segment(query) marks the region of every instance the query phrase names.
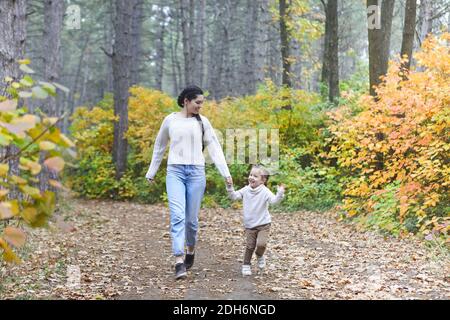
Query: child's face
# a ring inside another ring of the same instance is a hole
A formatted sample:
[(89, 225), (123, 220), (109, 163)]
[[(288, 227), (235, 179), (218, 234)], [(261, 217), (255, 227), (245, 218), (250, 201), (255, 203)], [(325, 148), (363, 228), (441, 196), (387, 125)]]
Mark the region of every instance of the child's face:
[(264, 178), (261, 171), (259, 169), (255, 168), (253, 169), (252, 169), (248, 178), (249, 183), (252, 188), (255, 188), (264, 183)]

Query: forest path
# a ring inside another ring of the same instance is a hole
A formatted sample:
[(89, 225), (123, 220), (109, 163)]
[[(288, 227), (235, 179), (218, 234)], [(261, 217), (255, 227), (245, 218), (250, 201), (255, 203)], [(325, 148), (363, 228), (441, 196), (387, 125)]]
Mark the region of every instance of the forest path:
[[(296, 212), (292, 213), (273, 213), (273, 222), (267, 253), (267, 267), (265, 273), (244, 278), (240, 273), (244, 241), (240, 210), (226, 209), (202, 209), (199, 221), (199, 241), (195, 263), (186, 280), (174, 280), (169, 229), (169, 209), (162, 205), (146, 205), (123, 202), (69, 199), (63, 202), (61, 215), (51, 223), (48, 230), (30, 230), (27, 247), (22, 250), (23, 264), (16, 266), (0, 266), (0, 299), (203, 299), (450, 299), (449, 256), (437, 255), (415, 239), (396, 239), (360, 229), (355, 225), (337, 221), (333, 213)], [(81, 279), (80, 285), (70, 286), (70, 279)]]

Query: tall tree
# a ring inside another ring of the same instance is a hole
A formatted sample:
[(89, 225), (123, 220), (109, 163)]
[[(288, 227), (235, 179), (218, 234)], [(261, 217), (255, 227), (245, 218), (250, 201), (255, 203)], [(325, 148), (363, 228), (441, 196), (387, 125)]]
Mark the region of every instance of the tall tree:
[[(16, 60), (24, 58), (24, 54), (26, 35), (26, 0), (2, 0), (0, 3), (0, 94), (6, 94), (2, 91), (6, 86), (3, 82), (6, 76), (18, 80), (21, 73)], [(12, 175), (19, 175), (19, 163), (18, 159), (13, 157), (8, 161), (9, 167), (9, 173)], [(19, 148), (14, 145), (6, 147), (6, 150), (1, 150), (1, 154), (7, 157), (17, 154)], [(15, 187), (9, 193), (9, 198), (17, 198), (19, 195)]]
[(328, 94), (329, 101), (334, 102), (339, 95), (339, 47), (338, 24), (338, 0), (328, 0), (326, 4), (323, 0), (322, 2), (324, 6), (326, 16), (325, 29), (325, 43), (322, 74), (322, 82), (326, 83), (329, 91)]
[(432, 32), (432, 27), (433, 17), (432, 19), (433, 11), (433, 1), (431, 0), (421, 0), (420, 2), (419, 19), (419, 42), (420, 46), (421, 44), (425, 39), (428, 34)]
[(279, 0), (280, 32), (281, 49), (282, 69), (282, 84), (292, 88), (291, 73), (291, 61), (289, 57), (290, 53), (288, 25), (287, 25), (289, 10), (289, 3), (285, 0)]
[(406, 0), (405, 14), (403, 34), (401, 50), (401, 56), (407, 56), (407, 61), (402, 63), (402, 68), (404, 71), (409, 70), (411, 62), (414, 43), (415, 35), (416, 16), (417, 6), (417, 0)]
[(133, 40), (132, 36), (133, 20), (133, 11), (136, 4), (136, 0), (115, 0), (116, 10), (116, 18), (114, 22), (115, 39), (112, 56), (114, 84), (114, 115), (119, 118), (114, 124), (113, 160), (116, 168), (116, 179), (118, 180), (124, 175), (127, 165), (128, 142), (125, 135), (128, 129), (128, 108), (129, 88), (131, 84), (132, 56), (132, 46)]
[(240, 91), (241, 95), (249, 94), (253, 94), (256, 88), (255, 85), (256, 81), (255, 76), (256, 76), (255, 63), (255, 49), (257, 37), (258, 20), (258, 11), (259, 1), (247, 0), (246, 5), (246, 12), (247, 16), (244, 37), (244, 44), (242, 52), (241, 64), (242, 64), (241, 71), (242, 69), (242, 79)]
[[(63, 19), (65, 10), (64, 1), (54, 0), (44, 0), (44, 20), (43, 45), (43, 56), (44, 78), (48, 81), (54, 81), (58, 82), (60, 76), (62, 63), (61, 58), (61, 35), (63, 24)], [(48, 115), (56, 116), (60, 114), (60, 110), (56, 109), (58, 108), (56, 97), (49, 97), (48, 101), (46, 101), (47, 107), (43, 109)]]
[(193, 19), (192, 14), (194, 5), (193, 1), (187, 0), (180, 0), (180, 17), (181, 21), (182, 41), (183, 45), (184, 67), (184, 81), (185, 85), (192, 84), (194, 67), (193, 64), (192, 40), (192, 31)]
[(25, 43), (26, 37), (26, 0), (2, 0), (0, 3), (0, 88), (5, 85), (3, 83), (5, 75), (17, 80), (20, 75), (20, 71), (17, 62), (18, 59), (22, 59), (24, 56)]
[[(369, 67), (370, 89), (370, 93), (372, 96), (376, 96), (375, 88), (381, 81), (380, 77), (387, 73), (390, 50), (391, 27), (392, 27), (393, 14), (395, 1), (393, 0), (367, 0), (367, 7), (372, 8), (377, 7), (380, 2), (381, 4), (381, 8), (377, 9), (375, 14), (379, 13), (380, 25), (379, 29), (376, 25), (375, 27), (369, 23), (368, 33), (369, 49)], [(369, 22), (373, 17), (374, 13), (368, 10), (368, 16)]]
[[(199, 5), (196, 11), (196, 33), (195, 40), (197, 40), (197, 44), (195, 46), (195, 68), (194, 72), (195, 78), (195, 83), (201, 87), (203, 86), (205, 74), (205, 30), (206, 0), (198, 0)], [(195, 39), (191, 39), (192, 42)]]
[[(156, 51), (155, 64), (155, 88), (162, 91), (162, 87), (164, 71), (165, 48), (164, 41), (166, 34), (166, 22), (167, 16), (163, 6), (159, 5), (157, 9), (158, 13), (158, 22), (156, 38), (155, 40), (156, 44), (155, 53)], [(174, 80), (177, 84), (176, 73), (176, 69), (174, 69), (175, 74), (175, 78)], [(172, 67), (175, 68), (176, 66), (176, 62)], [(175, 90), (178, 91), (178, 89)]]
[(131, 85), (137, 84), (140, 82), (141, 64), (141, 58), (142, 50), (141, 43), (142, 29), (142, 25), (144, 18), (143, 12), (144, 12), (143, 8), (144, 0), (134, 0), (132, 15), (132, 45), (131, 49), (132, 55)]

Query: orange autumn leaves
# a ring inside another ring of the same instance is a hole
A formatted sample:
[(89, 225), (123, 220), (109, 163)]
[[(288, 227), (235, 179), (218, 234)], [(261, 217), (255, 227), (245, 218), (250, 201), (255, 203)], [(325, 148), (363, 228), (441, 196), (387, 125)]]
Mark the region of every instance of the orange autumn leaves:
[(386, 191), (388, 186), (395, 182), (399, 183), (396, 193), (397, 203), (393, 211), (400, 223), (404, 223), (406, 218), (413, 216), (421, 231), (439, 233), (448, 237), (449, 225), (448, 198), (448, 189), (450, 177), (449, 158), (450, 144), (449, 133), (450, 111), (450, 57), (447, 42), (450, 38), (450, 34), (446, 33), (439, 39), (430, 37), (425, 42), (420, 53), (415, 56), (423, 71), (412, 71), (404, 81), (400, 72), (399, 63), (392, 63), (383, 85), (377, 88), (378, 101), (367, 96), (363, 97), (360, 102), (364, 109), (355, 116), (350, 116), (350, 109), (344, 105), (334, 112), (330, 113), (331, 123), (329, 128), (332, 134), (328, 141), (331, 147), (328, 157), (337, 159), (338, 163), (349, 175), (344, 194), (344, 207), (349, 215), (372, 213), (376, 204), (374, 197)]

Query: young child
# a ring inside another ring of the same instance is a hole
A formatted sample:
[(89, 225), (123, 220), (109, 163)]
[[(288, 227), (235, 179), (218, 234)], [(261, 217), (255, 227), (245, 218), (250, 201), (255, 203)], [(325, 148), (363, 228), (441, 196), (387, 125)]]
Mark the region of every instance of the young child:
[(269, 235), (271, 221), (271, 217), (268, 208), (269, 204), (275, 204), (280, 202), (284, 196), (284, 185), (279, 185), (275, 196), (266, 186), (269, 175), (268, 171), (262, 167), (258, 166), (254, 166), (251, 171), (248, 180), (249, 184), (240, 190), (235, 191), (232, 184), (227, 184), (227, 190), (231, 200), (243, 200), (243, 214), (246, 238), (246, 245), (242, 270), (242, 274), (245, 276), (251, 275), (251, 260), (253, 253), (256, 249), (257, 260), (260, 271), (266, 266), (264, 255)]

